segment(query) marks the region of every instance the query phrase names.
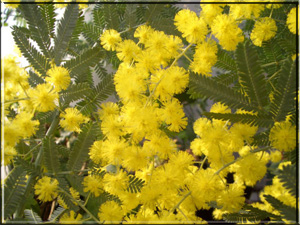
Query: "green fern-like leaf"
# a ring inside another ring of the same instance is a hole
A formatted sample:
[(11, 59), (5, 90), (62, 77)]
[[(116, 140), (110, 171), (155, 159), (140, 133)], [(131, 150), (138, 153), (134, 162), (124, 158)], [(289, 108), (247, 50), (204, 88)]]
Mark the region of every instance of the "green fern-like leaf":
[(90, 94), (91, 89), (89, 84), (87, 83), (81, 83), (77, 84), (73, 84), (69, 86), (66, 90), (61, 93), (61, 96), (63, 104), (67, 107), (71, 102), (79, 100)]
[(94, 68), (95, 73), (100, 80), (103, 80), (108, 74), (108, 73), (104, 65), (104, 62), (99, 62)]
[(292, 196), (296, 197), (296, 185), (297, 187), (296, 178), (296, 167), (294, 163), (293, 165), (291, 165), (283, 166), (282, 170), (279, 170), (279, 172), (278, 176), (280, 180), (283, 184), (283, 186), (290, 192)]
[(273, 115), (275, 121), (280, 121), (285, 120), (287, 114), (292, 110), (293, 110), (295, 104), (295, 100), (294, 99), (296, 95), (296, 62), (291, 60), (292, 59), (287, 59), (289, 60), (286, 60), (281, 69), (281, 73), (280, 73), (278, 78), (280, 82), (278, 82), (276, 86), (276, 90), (274, 95), (274, 99), (271, 103), (270, 110)]
[(254, 135), (253, 138), (253, 140), (252, 145), (259, 146), (268, 146), (270, 145), (269, 136), (269, 131), (265, 131)]
[(252, 206), (248, 204), (246, 204), (243, 208), (242, 210), (241, 210), (237, 213), (224, 214), (223, 217), (227, 222), (244, 223), (248, 222), (253, 223), (262, 222), (270, 218), (278, 220), (281, 218), (278, 216), (263, 210), (261, 210)]
[(259, 61), (258, 55), (253, 45), (248, 41), (243, 42), (245, 43), (240, 43), (237, 47), (235, 54), (236, 61), (237, 63), (238, 73), (242, 86), (249, 97), (252, 104), (257, 105), (261, 109), (268, 104), (268, 96), (266, 86), (266, 80), (263, 74), (263, 70)]
[(85, 22), (84, 21), (84, 16), (81, 14), (84, 12), (80, 11), (79, 12), (79, 13), (75, 28), (74, 28), (71, 39), (69, 43), (68, 49), (71, 49), (74, 45), (78, 44), (80, 34), (81, 34), (83, 26)]
[(89, 70), (89, 67), (91, 67), (95, 66), (98, 61), (99, 63), (100, 58), (103, 56), (103, 52), (102, 52), (100, 47), (96, 46), (95, 48), (89, 49), (80, 55), (75, 58), (68, 61), (64, 64), (64, 68), (65, 66), (70, 72), (70, 77), (74, 77), (78, 80), (82, 80), (84, 78), (82, 78), (87, 72), (85, 71)]
[(250, 111), (254, 110), (255, 112), (258, 109), (250, 104), (245, 96), (224, 85), (219, 83), (208, 77), (191, 73), (190, 76), (190, 82), (189, 86), (190, 90), (190, 93), (194, 93), (196, 94), (198, 93), (207, 97), (213, 100), (221, 102), (232, 108), (238, 109), (241, 108)]
[(100, 30), (102, 30), (105, 26), (107, 24), (105, 19), (104, 12), (102, 9), (102, 7), (95, 7), (92, 13), (93, 17), (93, 21), (94, 25), (95, 26)]
[(60, 167), (59, 162), (58, 153), (55, 142), (54, 143), (54, 138), (51, 134), (51, 136), (46, 136), (43, 140), (43, 152), (44, 162), (47, 170), (51, 173), (56, 173), (60, 171)]
[(237, 122), (251, 125), (252, 126), (267, 127), (271, 127), (274, 123), (274, 121), (267, 115), (258, 115), (244, 114), (240, 114), (222, 113), (218, 113), (206, 112), (203, 114), (209, 118), (211, 118), (218, 119), (226, 121), (228, 120), (234, 123), (238, 123)]
[(228, 71), (233, 73), (236, 74), (237, 68), (236, 63), (233, 57), (228, 52), (224, 50), (219, 47), (218, 50), (217, 57), (218, 59), (214, 67), (221, 69), (225, 71)]
[(19, 8), (23, 14), (25, 19), (26, 19), (28, 26), (29, 24), (29, 29), (31, 34), (31, 38), (38, 44), (41, 50), (47, 58), (51, 58), (52, 55), (50, 46), (51, 42), (50, 43), (50, 38), (47, 27), (47, 24), (37, 4), (21, 4)]
[(294, 150), (289, 152), (285, 152), (283, 153), (283, 157), (289, 160), (293, 165), (297, 163), (298, 161), (298, 153), (299, 155), (298, 150), (297, 148), (295, 149)]
[(131, 192), (132, 193), (136, 193), (141, 191), (141, 189), (143, 186), (145, 182), (145, 181), (136, 177), (132, 175), (133, 176), (129, 176), (129, 185), (127, 190)]
[(72, 37), (74, 30), (76, 26), (79, 15), (79, 11), (78, 6), (77, 4), (69, 4), (66, 8), (65, 12), (62, 19), (60, 21), (58, 26), (57, 35), (54, 40), (55, 45), (54, 48), (54, 57), (56, 65), (60, 65), (61, 60), (64, 56), (69, 45), (69, 43)]
[(118, 29), (120, 25), (120, 18), (121, 14), (119, 13), (117, 9), (118, 9), (119, 5), (109, 4), (104, 4), (106, 5), (102, 5), (103, 14), (105, 19), (106, 19), (106, 24), (108, 29), (113, 29), (118, 30)]
[(29, 75), (28, 82), (30, 86), (34, 88), (35, 87), (39, 84), (45, 83), (45, 80), (41, 77), (39, 76), (31, 70), (29, 70)]
[(102, 32), (101, 28), (100, 28), (96, 26), (92, 23), (84, 23), (83, 28), (82, 26), (82, 31), (84, 38), (88, 41), (90, 45), (94, 45), (98, 40), (99, 42), (100, 35)]
[(285, 37), (278, 40), (278, 44), (285, 50), (287, 54), (293, 56), (291, 55), (296, 54), (296, 37), (297, 39), (296, 35), (293, 34), (287, 30), (284, 33)]
[(15, 148), (19, 154), (23, 154), (21, 155), (25, 154), (30, 151), (30, 147), (26, 144), (25, 144), (24, 140), (20, 140), (16, 146)]
[(54, 4), (44, 4), (40, 5), (40, 8), (42, 16), (43, 16), (46, 23), (46, 29), (47, 27), (49, 37), (54, 38), (55, 24), (56, 19), (56, 14)]
[(102, 177), (103, 178), (106, 173), (106, 171), (104, 170), (99, 170), (98, 168), (94, 168), (91, 170), (91, 174), (94, 175), (96, 175)]
[(51, 215), (49, 220), (52, 222), (55, 222), (56, 221), (62, 216), (65, 211), (66, 213), (66, 209), (63, 209), (65, 208), (59, 206), (59, 207), (56, 208)]
[(40, 171), (37, 170), (33, 164), (28, 161), (23, 159), (23, 158), (17, 156), (14, 160), (15, 164), (16, 165), (20, 166), (24, 169), (23, 170), (27, 172), (27, 175), (31, 175), (32, 174), (34, 176), (38, 175)]
[(25, 174), (26, 176), (26, 172), (21, 166), (17, 166), (9, 173), (7, 178), (5, 179), (4, 190), (4, 205), (3, 203), (4, 211), (4, 218), (7, 218), (13, 214), (16, 210), (19, 204), (25, 196), (24, 195), (25, 191), (26, 179)]
[(114, 87), (113, 83), (112, 76), (106, 76), (92, 91), (89, 96), (87, 96), (85, 100), (79, 103), (78, 104), (80, 110), (83, 114), (90, 115), (88, 114), (98, 109), (96, 108), (101, 106), (99, 105), (110, 96), (114, 91)]
[(81, 174), (80, 176), (78, 172), (70, 175), (67, 175), (66, 178), (70, 184), (71, 187), (75, 189), (75, 190), (79, 192), (80, 195), (85, 196), (87, 195), (87, 193), (83, 191), (83, 184), (82, 186), (83, 179), (85, 174), (88, 174), (86, 173), (81, 173)]
[(283, 219), (285, 219), (289, 221), (296, 222), (296, 208), (291, 207), (286, 205), (279, 200), (274, 197), (270, 195), (264, 195), (265, 198), (267, 202), (269, 202), (272, 206), (273, 208), (280, 212), (281, 215)]
[(37, 71), (44, 77), (50, 67), (48, 61), (42, 54), (38, 52), (36, 48), (32, 46), (32, 45), (23, 33), (21, 28), (14, 26), (13, 27), (13, 32), (12, 32), (14, 39), (15, 42), (21, 51), (22, 53), (28, 61), (34, 68)]
[(74, 144), (72, 151), (71, 149), (69, 160), (67, 164), (67, 168), (72, 171), (79, 170), (81, 169), (82, 165), (87, 159), (88, 157), (89, 147), (93, 144), (96, 133), (97, 127), (98, 126), (94, 123), (88, 123), (82, 128), (82, 132), (78, 135), (78, 137), (75, 143)]
[(70, 187), (68, 183), (64, 177), (59, 177), (55, 178), (57, 179), (59, 183), (59, 187), (69, 194), (68, 196), (67, 194), (62, 191), (59, 192), (59, 196), (65, 203), (68, 207), (68, 209), (75, 211), (75, 212), (78, 211), (79, 208), (78, 205), (74, 204), (74, 202), (70, 196), (69, 195), (71, 195), (69, 189)]
[(125, 26), (130, 27), (128, 28), (133, 27), (136, 25), (137, 21), (136, 11), (137, 5), (135, 4), (130, 4), (126, 5), (126, 7), (124, 17), (124, 22)]
[(29, 221), (34, 224), (38, 224), (42, 223), (42, 220), (40, 216), (35, 212), (31, 209), (25, 209), (24, 211), (24, 215), (26, 220)]
[(225, 74), (222, 74), (212, 77), (212, 80), (218, 81), (217, 82), (225, 85), (228, 86), (238, 80), (238, 78), (237, 74), (233, 73), (229, 73)]
[(274, 38), (269, 41), (265, 42), (264, 41), (262, 45), (263, 53), (262, 60), (264, 60), (264, 68), (268, 73), (268, 75), (269, 77), (275, 73), (280, 70), (281, 66), (280, 67), (280, 62), (284, 57), (283, 51), (278, 42), (277, 38)]

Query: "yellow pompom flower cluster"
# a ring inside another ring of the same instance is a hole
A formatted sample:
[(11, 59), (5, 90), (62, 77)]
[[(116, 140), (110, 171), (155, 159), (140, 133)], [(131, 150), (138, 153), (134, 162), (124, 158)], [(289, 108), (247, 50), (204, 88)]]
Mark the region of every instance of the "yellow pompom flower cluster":
[(274, 20), (268, 17), (263, 17), (265, 18), (260, 18), (255, 24), (250, 36), (251, 40), (252, 40), (254, 45), (259, 46), (261, 47), (263, 41), (267, 41), (271, 39), (271, 38), (275, 36), (277, 29), (277, 28), (276, 24)]
[(77, 214), (77, 216), (73, 210), (72, 210), (68, 213), (64, 213), (62, 217), (59, 220), (60, 223), (63, 224), (81, 224), (82, 222), (81, 223), (82, 216), (81, 214)]
[(210, 76), (212, 71), (211, 69), (213, 65), (217, 62), (217, 53), (218, 49), (215, 41), (214, 40), (210, 40), (207, 42), (202, 42), (201, 44), (197, 45), (193, 61), (190, 65), (191, 70), (195, 72), (203, 75)]
[(288, 121), (285, 121), (281, 122), (276, 122), (270, 131), (269, 140), (271, 141), (271, 145), (275, 148), (281, 151), (291, 151), (295, 149), (296, 147), (296, 127), (293, 125)]
[(219, 42), (220, 45), (226, 50), (230, 51), (234, 51), (236, 48), (237, 44), (243, 41), (244, 41), (244, 37), (242, 31), (238, 26), (237, 22), (235, 20), (231, 15), (230, 15), (223, 14), (219, 15), (215, 18), (211, 27), (212, 34), (213, 34), (218, 38)]
[(72, 132), (74, 131), (77, 132), (81, 132), (80, 126), (82, 123), (86, 123), (89, 119), (89, 118), (83, 115), (75, 108), (68, 108), (59, 116), (63, 118), (60, 122), (60, 125), (65, 129)]
[[(195, 214), (196, 210), (211, 208), (207, 203), (214, 201), (222, 208), (217, 216), (221, 219), (224, 213), (238, 212), (245, 203), (244, 191), (247, 186), (253, 186), (265, 176), (267, 169), (266, 165), (271, 158), (278, 159), (277, 155), (267, 156), (252, 152), (257, 147), (251, 145), (253, 138), (259, 127), (240, 123), (232, 123), (215, 119), (199, 118), (194, 125), (194, 130), (198, 137), (190, 144), (194, 155), (204, 157), (200, 167), (194, 166), (194, 157), (186, 151), (178, 151), (176, 144), (168, 136), (166, 130), (178, 132), (185, 128), (187, 123), (182, 105), (174, 96), (183, 92), (189, 83), (188, 71), (179, 66), (177, 62), (191, 46), (195, 45), (195, 54), (189, 68), (196, 73), (210, 76), (213, 67), (217, 60), (217, 41), (225, 50), (233, 51), (240, 42), (244, 41), (243, 31), (239, 28), (240, 20), (258, 18), (265, 6), (248, 4), (243, 7), (230, 7), (229, 14), (222, 14), (224, 5), (207, 6), (202, 5), (203, 11), (199, 17), (196, 13), (185, 9), (178, 12), (174, 19), (174, 24), (189, 44), (184, 48), (183, 43), (180, 37), (167, 35), (146, 25), (139, 26), (133, 34), (138, 40), (137, 44), (132, 40), (122, 40), (120, 34), (114, 30), (107, 31), (100, 37), (101, 43), (105, 49), (115, 51), (121, 62), (114, 76), (114, 83), (120, 100), (118, 104), (110, 102), (102, 104), (99, 113), (101, 123), (100, 127), (105, 137), (101, 140), (96, 140), (90, 149), (90, 158), (101, 169), (113, 166), (115, 171), (109, 171), (102, 177), (97, 179), (102, 186), (92, 179), (93, 175), (89, 174), (84, 180), (85, 192), (89, 191), (97, 195), (103, 191), (118, 197), (121, 202), (108, 202), (101, 205), (98, 214), (100, 220), (113, 221), (126, 221), (130, 223), (137, 221), (184, 221), (202, 221)], [(129, 193), (129, 172), (146, 182), (140, 193)], [(220, 103), (215, 103), (211, 108), (210, 112), (221, 113), (231, 113), (231, 109)], [(226, 184), (225, 178), (229, 172), (234, 173), (235, 182), (231, 184)], [(135, 215), (126, 216), (128, 212), (139, 204), (142, 205), (140, 211)], [(170, 210), (180, 202), (180, 211), (175, 215)], [(238, 109), (236, 114), (252, 114), (254, 113)], [(230, 166), (224, 166), (237, 158), (237, 161)], [(95, 191), (88, 187), (94, 182)], [(203, 163), (208, 163), (209, 167), (204, 170)], [(107, 210), (113, 207), (118, 214)], [(211, 40), (213, 34), (219, 41)], [(210, 30), (210, 37), (206, 37)], [(211, 11), (216, 8), (216, 12)]]
[(186, 9), (179, 11), (176, 15), (174, 19), (175, 23), (174, 23), (179, 31), (182, 32), (182, 37), (186, 38), (186, 40), (190, 43), (197, 43), (202, 42), (205, 38), (205, 37), (208, 32), (207, 25), (205, 21), (202, 17), (198, 17), (195, 12), (191, 11), (187, 9)]
[(103, 33), (101, 37), (100, 36), (101, 43), (103, 46), (103, 48), (109, 51), (109, 50), (113, 50), (114, 51), (116, 47), (116, 44), (120, 42), (121, 40), (120, 34), (116, 31), (112, 29), (111, 30), (107, 30)]
[[(261, 12), (264, 10), (265, 6), (264, 4), (234, 4), (230, 5), (230, 14), (233, 18), (238, 19), (248, 19), (257, 18), (259, 17)], [(243, 2), (247, 2), (244, 0), (240, 1)]]
[(56, 179), (45, 176), (40, 179), (37, 182), (34, 187), (35, 191), (35, 194), (39, 197), (37, 198), (43, 202), (51, 201), (55, 199), (58, 195), (58, 182)]
[[(289, 29), (291, 33), (296, 34), (296, 21), (297, 17), (296, 12), (296, 8), (292, 8), (289, 13), (287, 17), (287, 19), (286, 24), (287, 24)], [(298, 29), (299, 31), (299, 28)]]
[(213, 0), (202, 0), (201, 3), (202, 3), (201, 6), (202, 9), (200, 13), (200, 17), (204, 18), (205, 21), (210, 27), (213, 22), (213, 21), (217, 15), (222, 14), (223, 10), (224, 4), (203, 4), (206, 2), (219, 2), (221, 1)]
[(46, 72), (49, 77), (46, 77), (45, 80), (53, 85), (56, 91), (66, 90), (69, 85), (71, 80), (69, 73), (67, 69), (63, 67), (59, 67), (55, 66)]
[(38, 84), (36, 87), (36, 88), (28, 90), (28, 96), (30, 97), (30, 101), (31, 101), (34, 107), (37, 111), (44, 112), (50, 111), (55, 109), (57, 107), (56, 106), (55, 102), (59, 100), (58, 99), (59, 95), (49, 83), (44, 83), (42, 84)]

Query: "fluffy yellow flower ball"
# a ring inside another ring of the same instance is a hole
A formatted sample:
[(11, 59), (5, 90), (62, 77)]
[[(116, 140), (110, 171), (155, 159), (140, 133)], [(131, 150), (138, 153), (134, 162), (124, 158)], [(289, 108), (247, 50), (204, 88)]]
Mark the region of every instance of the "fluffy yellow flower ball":
[(287, 17), (287, 19), (286, 24), (287, 24), (290, 31), (294, 34), (296, 34), (296, 8), (292, 8), (289, 13)]
[(289, 122), (288, 121), (284, 121), (282, 122), (276, 122), (274, 126), (272, 127), (270, 131), (269, 140), (271, 141), (271, 145), (275, 148), (282, 151), (292, 151), (296, 146), (296, 127)]
[(110, 29), (108, 30), (107, 30), (102, 34), (100, 38), (101, 44), (102, 46), (103, 44), (103, 48), (109, 51), (112, 50), (113, 52), (116, 48), (116, 46), (119, 42), (123, 41), (122, 40), (119, 33), (115, 30), (114, 29)]
[(261, 47), (263, 41), (267, 41), (271, 39), (271, 38), (275, 36), (277, 29), (277, 28), (276, 24), (274, 20), (268, 17), (264, 17), (264, 18), (259, 19), (255, 24), (250, 36), (251, 39), (254, 45)]
[(57, 197), (58, 193), (58, 181), (55, 179), (45, 176), (43, 178), (39, 179), (35, 186), (34, 185), (35, 193), (37, 196), (38, 194), (38, 199), (42, 201), (43, 202), (51, 201)]
[(119, 204), (114, 201), (108, 201), (106, 202), (100, 206), (98, 216), (101, 221), (103, 221), (103, 220), (108, 223), (120, 223), (123, 217), (123, 213), (122, 209), (119, 205)]
[(71, 79), (69, 73), (70, 72), (66, 69), (67, 68), (54, 66), (54, 67), (47, 71), (47, 75), (50, 77), (46, 77), (45, 80), (50, 83), (54, 86), (56, 91), (59, 91), (67, 89), (70, 83)]
[(65, 119), (60, 121), (60, 125), (64, 128), (69, 131), (81, 132), (80, 125), (81, 124), (88, 121), (90, 119), (83, 115), (75, 108), (67, 108), (64, 113), (61, 114), (61, 117)]
[(54, 109), (55, 109), (56, 106), (55, 101), (58, 100), (58, 93), (54, 91), (51, 85), (46, 83), (41, 84), (37, 85), (35, 89), (32, 89), (28, 90), (28, 95), (33, 104), (37, 111), (44, 112), (50, 111)]

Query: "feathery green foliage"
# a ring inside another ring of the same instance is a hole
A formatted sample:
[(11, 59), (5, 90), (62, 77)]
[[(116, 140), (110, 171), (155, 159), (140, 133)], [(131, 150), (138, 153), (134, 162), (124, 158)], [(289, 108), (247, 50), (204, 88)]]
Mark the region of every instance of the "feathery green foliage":
[(41, 77), (36, 74), (36, 73), (31, 70), (29, 70), (29, 76), (28, 81), (31, 87), (35, 87), (39, 84), (45, 83), (45, 80)]
[(276, 90), (274, 92), (274, 99), (271, 103), (270, 110), (273, 115), (275, 121), (280, 121), (285, 120), (286, 115), (288, 114), (290, 110), (294, 108), (296, 93), (296, 62), (289, 59), (283, 65), (281, 69), (281, 71), (278, 77), (279, 81), (276, 86)]
[(274, 197), (270, 195), (264, 195), (265, 199), (271, 204), (274, 209), (278, 210), (281, 214), (282, 218), (292, 222), (296, 222), (296, 209), (291, 207), (284, 204), (280, 201)]
[(52, 135), (51, 136), (47, 136), (43, 141), (43, 153), (44, 161), (47, 171), (51, 173), (56, 173), (60, 171), (60, 167), (59, 162), (58, 153), (54, 139)]
[(34, 224), (38, 224), (42, 223), (42, 220), (40, 216), (35, 212), (31, 209), (25, 209), (24, 212), (25, 218), (28, 222), (29, 221)]
[(26, 171), (20, 166), (13, 168), (13, 170), (7, 175), (9, 176), (5, 179), (4, 190), (4, 200), (3, 204), (4, 210), (4, 217), (5, 219), (12, 215), (18, 207), (20, 200), (27, 196), (24, 196), (26, 180), (25, 175), (26, 175)]
[(112, 94), (114, 90), (113, 79), (112, 81), (112, 76), (107, 76), (94, 88), (93, 88), (89, 95), (82, 101), (77, 104), (79, 108), (82, 113), (87, 115), (91, 112), (95, 111), (100, 105), (102, 102), (108, 98), (108, 96)]
[(66, 62), (64, 65), (70, 72), (70, 76), (75, 78), (78, 82), (82, 81), (85, 78), (87, 71), (91, 67), (95, 66), (103, 54), (100, 47), (98, 46), (95, 47), (87, 50), (80, 55)]
[(54, 39), (54, 44), (55, 42), (54, 49), (54, 54), (55, 64), (59, 66), (64, 55), (68, 47), (72, 37), (78, 18), (79, 13), (78, 6), (79, 5), (73, 4), (69, 4), (66, 8), (65, 12), (62, 19), (61, 19), (59, 23), (56, 37)]
[(73, 84), (68, 87), (65, 91), (62, 91), (61, 96), (62, 101), (64, 105), (68, 106), (71, 102), (79, 100), (90, 94), (91, 89), (90, 86), (88, 83), (79, 83), (77, 84)]
[(192, 93), (198, 93), (207, 97), (213, 100), (221, 102), (227, 105), (232, 108), (236, 109), (241, 108), (249, 111), (253, 110), (257, 111), (256, 107), (251, 105), (245, 96), (224, 85), (219, 83), (208, 77), (191, 73), (190, 76), (190, 81), (189, 88)]
[(244, 43), (240, 43), (237, 47), (235, 52), (235, 56), (237, 64), (239, 80), (248, 97), (251, 99), (251, 104), (257, 106), (261, 109), (268, 104), (268, 96), (266, 86), (266, 80), (263, 74), (263, 71), (260, 64), (258, 56), (254, 47), (249, 41), (245, 41)]
[(33, 67), (33, 68), (43, 76), (47, 73), (47, 71), (50, 67), (48, 60), (40, 53), (37, 50), (29, 41), (24, 34), (20, 28), (16, 26), (13, 26), (13, 32), (12, 32), (15, 42), (20, 49), (22, 53), (28, 61)]
[(129, 185), (127, 190), (131, 192), (132, 193), (136, 193), (141, 191), (141, 189), (143, 186), (145, 182), (145, 181), (136, 177), (132, 175), (133, 176), (129, 176)]
[(90, 122), (85, 126), (82, 128), (82, 132), (79, 134), (77, 139), (70, 153), (70, 155), (69, 160), (67, 164), (67, 168), (72, 171), (76, 170), (80, 170), (84, 162), (85, 161), (86, 161), (88, 157), (89, 147), (93, 144), (95, 135), (96, 135), (96, 130), (97, 128), (95, 123)]
[(274, 123), (274, 121), (267, 115), (258, 115), (244, 114), (240, 114), (222, 113), (218, 113), (206, 112), (203, 114), (209, 118), (211, 118), (218, 119), (226, 121), (228, 120), (235, 123), (238, 122), (248, 124), (254, 126), (267, 127), (271, 127)]
[(49, 32), (47, 28), (48, 27), (44, 17), (42, 15), (40, 8), (35, 4), (22, 4), (19, 9), (20, 9), (24, 16), (29, 26), (29, 29), (31, 34), (31, 38), (37, 43), (41, 50), (47, 58), (51, 58), (52, 54), (52, 48), (50, 48), (50, 43), (51, 45)]
[(296, 165), (295, 164), (291, 165), (283, 166), (282, 170), (279, 170), (279, 172), (278, 177), (283, 184), (283, 185), (288, 191), (292, 196), (296, 197), (297, 190), (296, 189)]
[(275, 219), (280, 219), (280, 217), (278, 216), (263, 210), (261, 210), (252, 206), (248, 204), (246, 204), (243, 208), (243, 209), (236, 213), (225, 214), (224, 217), (224, 218), (227, 222), (242, 223), (246, 223), (248, 222), (253, 223), (264, 222), (270, 217), (274, 218)]
[(233, 72), (231, 73), (236, 73), (237, 68), (236, 63), (233, 57), (227, 52), (219, 47), (218, 50), (218, 54), (217, 52), (218, 59), (215, 65), (213, 66), (215, 67), (223, 70)]

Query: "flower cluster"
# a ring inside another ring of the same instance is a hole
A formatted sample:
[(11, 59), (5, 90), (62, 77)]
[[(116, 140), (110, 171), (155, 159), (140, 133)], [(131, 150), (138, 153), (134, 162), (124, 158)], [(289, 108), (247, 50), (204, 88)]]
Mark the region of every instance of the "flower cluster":
[[(75, 107), (63, 106), (59, 102), (61, 96), (72, 83), (69, 70), (63, 66), (52, 65), (46, 74), (36, 74), (41, 82), (29, 85), (27, 72), (19, 66), (16, 57), (10, 56), (3, 60), (5, 77), (4, 84), (5, 104), (4, 133), (4, 165), (10, 164), (18, 153), (15, 148), (21, 139), (29, 139), (35, 135), (42, 125), (36, 114), (57, 110), (57, 124), (66, 131), (83, 134), (81, 125), (91, 120), (99, 125), (102, 134), (89, 141), (89, 147), (81, 146), (83, 153), (85, 149), (90, 151), (83, 154), (70, 153), (77, 157), (89, 157), (88, 163), (84, 163), (79, 173), (88, 171), (82, 180), (67, 180), (71, 184), (76, 183), (76, 188), (81, 185), (81, 190), (71, 187), (67, 191), (60, 187), (62, 179), (54, 178), (57, 174), (43, 170), (43, 174), (35, 181), (34, 194), (41, 203), (55, 201), (66, 210), (59, 219), (60, 223), (79, 223), (83, 220), (95, 219), (109, 223), (167, 223), (206, 223), (197, 212), (214, 208), (213, 217), (218, 220), (224, 219), (223, 215), (240, 212), (246, 201), (245, 192), (247, 187), (253, 187), (266, 176), (268, 163), (279, 164), (279, 168), (287, 164), (282, 164), (283, 152), (293, 151), (296, 146), (296, 128), (288, 118), (284, 121), (275, 122), (268, 135), (270, 143), (267, 152), (254, 142), (255, 136), (260, 130), (258, 125), (228, 121), (201, 116), (192, 124), (195, 137), (190, 143), (190, 149), (179, 148), (174, 137), (188, 126), (188, 119), (184, 110), (184, 104), (178, 96), (186, 91), (190, 83), (189, 73), (194, 72), (208, 77), (212, 76), (214, 66), (217, 62), (219, 48), (226, 50), (230, 54), (237, 49), (238, 45), (246, 40), (251, 42), (259, 48), (276, 36), (277, 22), (272, 17), (272, 10), (283, 6), (279, 4), (270, 9), (271, 15), (267, 18), (262, 12), (270, 6), (259, 4), (204, 4), (209, 0), (202, 0), (200, 15), (188, 9), (181, 10), (174, 16), (174, 24), (181, 36), (168, 35), (146, 24), (139, 25), (133, 32), (134, 40), (123, 38), (121, 33), (113, 29), (105, 29), (99, 39), (103, 48), (108, 51), (114, 51), (120, 62), (113, 79), (118, 101), (102, 103), (96, 115), (90, 118)], [(253, 207), (280, 215), (265, 199), (264, 195), (274, 196), (288, 206), (295, 207), (296, 199), (286, 190), (285, 186), (276, 175), (272, 181), (272, 185), (266, 186), (259, 196), (263, 203), (253, 203)], [(224, 114), (245, 117), (257, 116), (256, 112), (239, 109), (235, 111), (221, 102), (214, 102), (210, 109), (210, 114)], [(296, 34), (296, 12), (295, 8), (289, 12), (286, 24), (291, 33)], [(97, 212), (90, 213), (85, 207), (91, 198), (102, 199), (97, 206)], [(244, 20), (255, 20), (252, 30), (246, 32), (242, 30)], [(139, 180), (142, 184), (136, 192), (131, 191), (133, 179)], [(64, 192), (71, 200), (67, 205), (60, 192)], [(69, 207), (70, 202), (84, 210), (77, 211)], [(181, 66), (180, 60), (185, 57), (189, 62), (185, 67)], [(75, 171), (62, 171), (62, 175), (69, 173), (74, 175)], [(90, 215), (91, 219), (80, 213), (84, 211)], [(228, 175), (233, 175), (233, 182), (228, 180)], [(46, 142), (37, 139), (43, 147)], [(87, 164), (92, 168), (84, 169)], [(58, 0), (54, 2), (69, 2)]]

